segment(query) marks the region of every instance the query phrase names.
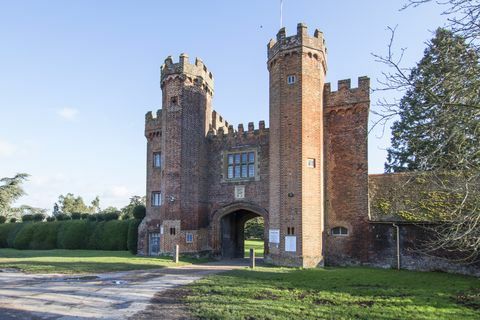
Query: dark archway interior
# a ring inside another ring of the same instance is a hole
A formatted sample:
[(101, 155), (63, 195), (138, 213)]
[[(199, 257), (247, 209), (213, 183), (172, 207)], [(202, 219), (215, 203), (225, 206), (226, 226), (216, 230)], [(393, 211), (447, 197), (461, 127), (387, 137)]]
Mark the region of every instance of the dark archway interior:
[(228, 214), (221, 218), (221, 238), (222, 258), (244, 258), (244, 242), (245, 238), (244, 233), (245, 222), (260, 215), (253, 212), (246, 210), (239, 210)]

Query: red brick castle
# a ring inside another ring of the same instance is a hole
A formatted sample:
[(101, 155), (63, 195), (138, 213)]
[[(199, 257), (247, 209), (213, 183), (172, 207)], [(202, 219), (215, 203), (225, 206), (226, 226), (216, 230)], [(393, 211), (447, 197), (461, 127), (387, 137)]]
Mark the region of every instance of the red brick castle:
[(147, 215), (139, 229), (139, 254), (150, 255), (172, 252), (177, 243), (182, 253), (208, 253), (223, 257), (243, 257), (244, 227), (246, 221), (257, 216), (263, 217), (265, 224), (265, 245), (266, 259), (276, 264), (315, 267), (325, 263), (362, 262), (367, 255), (364, 238), (368, 232), (368, 197), (367, 126), (369, 107), (369, 78), (359, 77), (358, 88), (350, 88), (350, 80), (338, 81), (338, 91), (332, 92), (325, 80), (327, 69), (327, 51), (323, 34), (316, 29), (312, 37), (304, 24), (298, 24), (296, 35), (287, 37), (284, 29), (279, 30), (276, 40), (269, 41), (267, 66), (270, 74), (270, 129), (261, 120), (257, 129), (251, 122), (246, 129), (240, 124), (236, 130), (211, 107), (214, 88), (213, 75), (200, 59), (191, 64), (185, 54), (175, 64), (169, 56), (161, 68), (162, 109), (154, 115), (150, 112), (146, 115), (145, 135), (147, 139)]

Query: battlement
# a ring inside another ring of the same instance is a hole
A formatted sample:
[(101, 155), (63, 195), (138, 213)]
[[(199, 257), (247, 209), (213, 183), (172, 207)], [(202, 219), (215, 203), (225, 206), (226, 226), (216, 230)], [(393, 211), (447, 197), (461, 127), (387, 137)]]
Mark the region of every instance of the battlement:
[(145, 135), (147, 136), (149, 132), (161, 130), (162, 124), (161, 125), (162, 119), (162, 109), (159, 109), (155, 114), (151, 111), (147, 112), (145, 116)]
[(358, 78), (358, 88), (351, 88), (351, 79), (344, 79), (338, 81), (338, 86), (337, 91), (331, 91), (331, 84), (327, 82), (324, 86), (324, 90), (325, 108), (332, 108), (367, 102), (371, 101), (370, 100), (370, 79), (365, 76)]
[(268, 52), (268, 59), (269, 61), (275, 57), (280, 51), (289, 50), (304, 47), (314, 51), (319, 51), (326, 65), (327, 50), (325, 40), (322, 32), (317, 29), (314, 32), (313, 37), (309, 36), (307, 26), (303, 23), (299, 23), (297, 26), (297, 34), (289, 37), (286, 36), (286, 28), (281, 28), (277, 34), (276, 39), (277, 40), (271, 39), (267, 46)]
[(246, 132), (243, 124), (239, 124), (236, 131), (232, 125), (228, 125), (228, 127), (221, 127), (216, 130), (216, 133), (213, 129), (209, 131), (208, 136), (211, 140), (218, 139), (241, 139), (255, 136), (259, 136), (268, 133), (269, 129), (265, 127), (265, 121), (259, 121), (258, 129), (255, 129), (253, 122), (250, 122), (249, 121)]
[(214, 86), (214, 82), (213, 75), (208, 69), (201, 59), (196, 58), (194, 64), (190, 64), (188, 54), (182, 53), (179, 57), (179, 62), (174, 63), (171, 56), (169, 56), (165, 59), (164, 63), (161, 67), (161, 87), (163, 87), (163, 84), (166, 79), (173, 75), (184, 75), (190, 78), (195, 83), (199, 85), (206, 85), (211, 93), (213, 93)]

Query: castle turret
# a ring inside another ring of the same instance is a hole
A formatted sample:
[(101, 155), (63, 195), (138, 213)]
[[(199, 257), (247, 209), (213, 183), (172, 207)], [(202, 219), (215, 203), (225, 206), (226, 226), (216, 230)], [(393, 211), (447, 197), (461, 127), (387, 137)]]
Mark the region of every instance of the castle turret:
[(278, 32), (276, 41), (271, 40), (268, 46), (268, 68), (270, 75), (270, 226), (270, 260), (275, 264), (311, 267), (323, 264), (322, 247), (323, 217), (324, 213), (323, 202), (323, 89), (327, 67), (325, 42), (322, 33), (317, 29), (311, 37), (304, 24), (298, 24), (296, 35), (287, 37), (284, 27)]
[(198, 57), (194, 64), (190, 63), (187, 54), (181, 54), (178, 62), (174, 63), (171, 57), (167, 57), (161, 68), (160, 86), (162, 90), (162, 110), (158, 112), (156, 118), (149, 112), (146, 117), (146, 136), (148, 140), (147, 187), (147, 219), (157, 221), (159, 236), (159, 252), (172, 252), (175, 244), (180, 244), (181, 251), (198, 251), (200, 246), (196, 231), (209, 223), (205, 206), (206, 200), (206, 170), (208, 170), (206, 144), (206, 135), (211, 127), (212, 117), (211, 103), (214, 87), (213, 75)]

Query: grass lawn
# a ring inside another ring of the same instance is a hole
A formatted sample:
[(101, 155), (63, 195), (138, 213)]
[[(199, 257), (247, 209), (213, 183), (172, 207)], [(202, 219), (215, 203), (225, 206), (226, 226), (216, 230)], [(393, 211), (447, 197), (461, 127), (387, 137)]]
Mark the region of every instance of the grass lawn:
[[(75, 250), (26, 250), (0, 249), (0, 268), (16, 268), (29, 273), (90, 273), (159, 268), (176, 265), (172, 261), (172, 257), (137, 257), (126, 251)], [(181, 259), (180, 264), (187, 264), (197, 262), (203, 262), (206, 260), (187, 259)]]
[(248, 258), (250, 253), (249, 252), (250, 248), (254, 248), (255, 250), (255, 256), (258, 257), (263, 257), (264, 251), (264, 242), (263, 240), (255, 239), (251, 239), (249, 240), (245, 240), (244, 247), (245, 254), (245, 258)]
[(354, 267), (348, 268), (303, 269), (264, 267), (254, 271), (246, 269), (233, 271), (209, 277), (192, 284), (187, 289), (192, 291), (185, 299), (193, 313), (203, 319), (427, 319), (480, 319), (480, 279), (470, 277), (440, 273), (427, 273)]

